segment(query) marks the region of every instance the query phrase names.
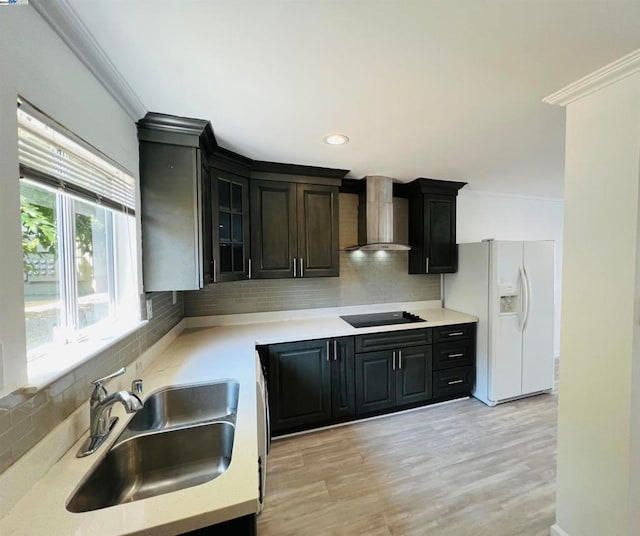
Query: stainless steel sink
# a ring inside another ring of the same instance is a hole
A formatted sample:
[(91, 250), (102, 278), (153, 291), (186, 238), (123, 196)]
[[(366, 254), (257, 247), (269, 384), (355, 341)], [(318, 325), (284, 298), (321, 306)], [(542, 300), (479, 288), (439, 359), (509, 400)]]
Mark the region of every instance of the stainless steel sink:
[(145, 400), (143, 408), (131, 419), (121, 437), (123, 439), (135, 433), (178, 427), (234, 416), (237, 411), (239, 384), (235, 382), (221, 382), (217, 383), (175, 387), (170, 387), (154, 393)]
[(67, 510), (76, 513), (90, 511), (180, 490), (210, 481), (226, 471), (231, 461), (240, 384), (232, 381), (214, 383), (165, 388), (150, 395), (116, 440), (112, 448), (84, 480), (67, 503)]
[(226, 471), (231, 461), (235, 427), (231, 422), (218, 422), (131, 437), (117, 444), (107, 454), (83, 482), (68, 502), (67, 509), (75, 513), (85, 512), (155, 496), (190, 487), (210, 481)]

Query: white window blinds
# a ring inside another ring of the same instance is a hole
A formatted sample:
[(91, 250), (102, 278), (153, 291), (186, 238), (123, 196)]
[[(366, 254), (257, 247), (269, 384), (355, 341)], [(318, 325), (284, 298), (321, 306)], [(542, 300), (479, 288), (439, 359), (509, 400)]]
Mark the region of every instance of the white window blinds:
[(80, 196), (115, 209), (125, 209), (130, 213), (135, 210), (135, 183), (133, 177), (87, 148), (62, 132), (62, 128), (58, 129), (55, 124), (49, 124), (46, 117), (21, 102), (17, 111), (20, 172), (22, 177), (46, 183), (63, 189)]

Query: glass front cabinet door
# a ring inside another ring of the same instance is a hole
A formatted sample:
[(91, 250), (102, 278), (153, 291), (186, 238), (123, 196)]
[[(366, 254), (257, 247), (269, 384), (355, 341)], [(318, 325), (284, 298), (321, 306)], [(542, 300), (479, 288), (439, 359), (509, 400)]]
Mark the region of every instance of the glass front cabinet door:
[(214, 250), (214, 282), (235, 281), (249, 278), (249, 190), (248, 179), (228, 172), (212, 169), (214, 218), (213, 246)]

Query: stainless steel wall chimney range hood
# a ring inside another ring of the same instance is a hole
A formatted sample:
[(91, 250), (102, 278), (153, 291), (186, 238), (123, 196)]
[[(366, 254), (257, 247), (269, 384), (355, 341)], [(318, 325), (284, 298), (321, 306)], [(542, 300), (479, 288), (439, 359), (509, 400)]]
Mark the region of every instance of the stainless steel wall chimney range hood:
[(409, 245), (394, 242), (393, 231), (393, 178), (380, 176), (366, 176), (366, 213), (363, 204), (362, 195), (360, 199), (358, 233), (359, 245), (348, 247), (346, 251), (368, 251), (387, 250), (404, 251), (412, 249)]

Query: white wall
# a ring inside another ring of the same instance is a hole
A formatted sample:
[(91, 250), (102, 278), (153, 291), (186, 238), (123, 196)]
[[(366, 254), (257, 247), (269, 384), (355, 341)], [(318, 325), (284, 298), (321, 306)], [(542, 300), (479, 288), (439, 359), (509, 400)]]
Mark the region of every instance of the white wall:
[(638, 265), (640, 257), (640, 74), (635, 74), (568, 105), (567, 110), (563, 310), (561, 343), (557, 496), (557, 527), (572, 536), (630, 536), (639, 534), (640, 518), (640, 270)]
[(24, 385), (26, 381), (21, 246), (17, 146), (16, 98), (20, 95), (88, 142), (128, 169), (138, 179), (138, 148), (135, 124), (31, 6), (2, 6), (0, 17), (0, 133), (0, 249), (3, 255), (0, 264), (0, 339), (4, 344), (4, 387), (0, 386), (0, 396)]
[(555, 317), (554, 354), (558, 357), (560, 349), (560, 334), (562, 271), (563, 205), (562, 199), (549, 199), (498, 194), (463, 189), (459, 193), (457, 208), (457, 239), (458, 243), (475, 242), (489, 238), (500, 240), (555, 240)]

